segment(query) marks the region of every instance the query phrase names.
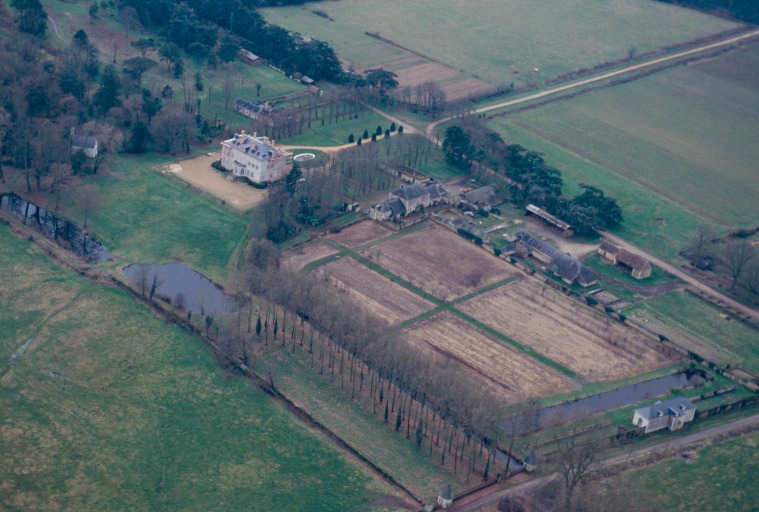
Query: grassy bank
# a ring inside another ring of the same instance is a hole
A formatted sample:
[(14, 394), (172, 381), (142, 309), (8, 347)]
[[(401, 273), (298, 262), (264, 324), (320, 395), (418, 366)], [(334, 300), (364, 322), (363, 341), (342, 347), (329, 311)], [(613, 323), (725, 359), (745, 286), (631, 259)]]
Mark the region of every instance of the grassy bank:
[[(30, 244), (11, 235), (5, 227), (0, 227), (0, 266), (4, 290), (0, 297), (0, 383), (0, 490), (0, 508), (7, 510), (303, 510), (346, 510), (364, 508), (387, 489), (340, 452), (243, 379), (222, 374), (207, 348), (197, 339), (159, 319), (125, 293), (93, 283), (50, 262)], [(8, 360), (15, 353), (15, 364)]]

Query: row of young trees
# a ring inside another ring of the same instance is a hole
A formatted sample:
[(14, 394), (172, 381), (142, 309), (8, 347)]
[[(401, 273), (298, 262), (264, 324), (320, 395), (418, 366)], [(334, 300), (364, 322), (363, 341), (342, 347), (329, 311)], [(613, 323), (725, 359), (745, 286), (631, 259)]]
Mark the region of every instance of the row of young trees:
[(571, 199), (562, 194), (563, 181), (560, 170), (547, 164), (540, 153), (528, 150), (517, 144), (508, 144), (495, 132), (491, 130), (477, 117), (469, 116), (462, 119), (459, 125), (450, 126), (446, 129), (442, 148), (447, 160), (454, 165), (465, 168), (484, 169), (504, 174), (509, 182), (512, 201), (521, 206), (530, 203), (540, 206), (571, 224), (578, 234), (591, 233), (597, 229), (606, 229), (621, 223), (623, 219), (621, 210), (614, 199), (606, 196), (601, 189), (588, 185), (580, 185), (584, 192)]
[[(487, 477), (506, 470), (506, 466), (496, 468), (495, 449), (499, 436), (508, 437), (495, 428), (493, 412), (505, 405), (487, 391), (474, 387), (456, 372), (451, 372), (444, 363), (417, 350), (397, 331), (392, 330), (344, 294), (335, 293), (334, 284), (329, 278), (301, 274), (279, 267), (276, 248), (267, 240), (254, 240), (249, 248), (246, 270), (235, 279), (242, 294), (258, 303), (258, 309), (250, 301), (230, 323), (223, 325), (219, 334), (227, 364), (233, 359), (249, 361), (257, 347), (277, 344), (290, 352), (304, 354), (313, 370), (327, 378), (363, 407), (429, 454), (436, 452), (441, 463), (455, 470), (464, 469), (468, 475), (474, 471)], [(514, 436), (526, 433), (525, 426), (520, 423), (509, 432)], [(276, 386), (276, 375), (271, 374), (268, 379)]]

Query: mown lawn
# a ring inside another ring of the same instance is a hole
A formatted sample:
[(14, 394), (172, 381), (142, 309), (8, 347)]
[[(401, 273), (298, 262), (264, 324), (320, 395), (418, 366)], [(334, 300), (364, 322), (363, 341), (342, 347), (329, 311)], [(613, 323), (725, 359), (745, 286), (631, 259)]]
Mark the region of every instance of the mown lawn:
[(383, 140), (385, 130), (390, 128), (391, 122), (372, 111), (364, 111), (358, 115), (358, 118), (346, 119), (331, 123), (326, 122), (321, 125), (321, 120), (312, 122), (311, 128), (306, 128), (303, 134), (281, 140), (282, 144), (292, 145), (315, 146), (330, 146), (341, 145), (349, 143), (349, 135), (354, 134), (354, 142), (361, 138), (365, 130), (368, 132), (369, 137), (361, 143), (371, 143), (371, 137), (379, 125), (382, 127), (382, 134), (377, 137), (379, 141)]
[[(170, 160), (164, 155), (153, 155), (140, 158), (126, 155), (111, 162), (115, 172), (87, 180), (98, 186), (104, 204), (88, 218), (88, 229), (116, 255), (120, 266), (132, 263), (159, 263), (171, 260), (179, 260), (217, 280), (224, 281), (227, 276), (227, 266), (235, 250), (244, 238), (250, 219), (218, 205), (194, 191), (185, 188), (184, 182), (168, 178), (153, 168)], [(72, 219), (82, 224), (83, 216), (79, 209), (73, 209)]]
[[(386, 488), (368, 473), (242, 378), (227, 375), (220, 371), (208, 349), (197, 339), (159, 319), (123, 292), (93, 283), (48, 261), (39, 251), (0, 226), (0, 270), (3, 286), (0, 301), (0, 432), (0, 509), (9, 510), (365, 510)], [(8, 357), (16, 353), (15, 365)]]
[(702, 511), (754, 511), (759, 500), (759, 488), (756, 484), (759, 479), (759, 460), (756, 456), (759, 443), (759, 433), (754, 432), (737, 438), (707, 445), (685, 460), (677, 458), (623, 474), (619, 479), (619, 485), (631, 489), (643, 488), (656, 498), (662, 510), (689, 511), (696, 509)]
[[(556, 75), (608, 61), (625, 58), (630, 50), (644, 52), (726, 30), (738, 25), (693, 11), (659, 3), (640, 0), (620, 2), (607, 2), (596, 0), (553, 0), (541, 2), (540, 7), (528, 0), (486, 0), (473, 3), (450, 0), (387, 0), (380, 9), (372, 0), (342, 0), (338, 2), (319, 2), (285, 8), (263, 9), (266, 19), (292, 30), (329, 42), (340, 56), (360, 66), (391, 66), (405, 59), (421, 59), (400, 46), (434, 59), (492, 84), (539, 82)], [(399, 45), (394, 46), (367, 36), (365, 32), (377, 33)], [(307, 9), (324, 11), (332, 20), (311, 13)]]

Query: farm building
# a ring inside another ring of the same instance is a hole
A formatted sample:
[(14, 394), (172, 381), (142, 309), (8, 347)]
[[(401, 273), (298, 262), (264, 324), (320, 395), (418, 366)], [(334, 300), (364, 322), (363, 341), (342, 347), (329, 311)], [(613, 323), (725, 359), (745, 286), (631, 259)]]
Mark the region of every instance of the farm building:
[(239, 49), (239, 55), (240, 59), (248, 64), (255, 66), (263, 64), (264, 62), (263, 58), (260, 57), (245, 49)]
[(292, 154), (277, 147), (265, 136), (257, 137), (255, 133), (251, 136), (243, 130), (231, 139), (222, 141), (222, 152), (221, 165), (235, 176), (244, 177), (254, 183), (258, 184), (280, 180), (286, 176), (289, 171), (289, 158)]
[(462, 194), (461, 204), (468, 205), (476, 209), (483, 209), (488, 211), (493, 207), (497, 206), (505, 201), (505, 196), (497, 191), (493, 185), (485, 185), (487, 186), (480, 187)]
[(532, 472), (536, 468), (537, 464), (537, 458), (535, 452), (533, 451), (525, 458), (524, 463), (524, 469), (528, 472)]
[(412, 168), (402, 164), (398, 164), (393, 166), (382, 164), (379, 167), (386, 173), (399, 178), (404, 182), (409, 183), (420, 183), (424, 185), (428, 184), (432, 181), (430, 177)]
[(692, 421), (694, 418), (696, 408), (691, 401), (685, 398), (676, 398), (662, 402), (658, 402), (648, 407), (640, 408), (635, 410), (633, 420), (633, 424), (637, 427), (645, 427), (645, 433), (647, 433), (666, 428), (670, 430), (676, 430), (682, 428), (684, 423)]
[(415, 211), (418, 211), (429, 206), (448, 202), (448, 193), (442, 185), (436, 183), (425, 186), (415, 183), (410, 185), (404, 186), (394, 191), (390, 192), (388, 200), (372, 207), (367, 212), (370, 218), (377, 220), (395, 220), (403, 217)]
[(487, 233), (470, 219), (464, 216), (459, 216), (448, 221), (448, 224), (455, 228), (457, 231), (460, 230), (483, 241), (487, 241)]
[(529, 203), (525, 208), (527, 212), (540, 218), (547, 224), (559, 230), (563, 236), (570, 236), (574, 233), (571, 227), (571, 225), (552, 215), (545, 210)]
[(650, 276), (652, 271), (650, 263), (646, 259), (631, 252), (623, 248), (618, 247), (605, 240), (598, 249), (598, 253), (606, 260), (621, 267), (630, 273), (635, 279), (643, 279)]
[(596, 279), (593, 273), (584, 265), (578, 260), (563, 252), (540, 239), (525, 232), (519, 232), (516, 234), (517, 242), (517, 252), (524, 257), (531, 256), (548, 265), (549, 270), (569, 285), (576, 283), (586, 287), (596, 283)]
[(249, 101), (238, 98), (233, 103), (233, 110), (245, 116), (255, 120), (271, 120), (272, 115), (284, 109), (277, 107), (273, 107), (267, 102), (260, 100)]
[(92, 136), (75, 135), (72, 127), (71, 136), (71, 152), (74, 153), (81, 150), (88, 158), (96, 158), (98, 151), (98, 142), (96, 138)]
[(445, 509), (450, 508), (453, 502), (452, 493), (450, 484), (449, 484), (440, 491), (437, 501), (441, 508)]

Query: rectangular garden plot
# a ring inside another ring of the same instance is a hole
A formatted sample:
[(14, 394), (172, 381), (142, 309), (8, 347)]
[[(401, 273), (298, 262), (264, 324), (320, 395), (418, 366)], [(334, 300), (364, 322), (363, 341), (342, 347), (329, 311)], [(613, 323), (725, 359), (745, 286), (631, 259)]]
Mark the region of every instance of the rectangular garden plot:
[(352, 225), (344, 229), (339, 233), (328, 236), (343, 245), (352, 248), (392, 234), (393, 232), (375, 221), (367, 220)]
[(430, 351), (437, 355), (436, 359), (443, 359), (451, 372), (463, 371), (474, 384), (482, 382), (505, 401), (515, 403), (534, 398), (552, 395), (570, 390), (572, 386), (570, 379), (514, 348), (489, 336), (472, 325), (448, 312), (444, 312), (417, 322), (404, 330), (408, 335), (411, 344), (424, 351)]
[(508, 263), (479, 249), (470, 242), (435, 224), (429, 228), (402, 237), (394, 238), (361, 251), (362, 255), (409, 282), (440, 299), (449, 300), (471, 293), (480, 288), (513, 275), (514, 271)]
[(392, 324), (406, 320), (432, 309), (432, 304), (388, 279), (372, 271), (362, 264), (351, 258), (343, 257), (318, 268), (315, 272), (327, 276), (338, 290), (349, 294), (376, 316), (381, 318)]
[(584, 305), (532, 280), (523, 279), (496, 289), (459, 305), (459, 309), (518, 342), (563, 365), (592, 381), (604, 381), (615, 380), (648, 371), (671, 364), (671, 360), (655, 349), (652, 341), (614, 319), (597, 314), (587, 309)]
[(284, 263), (285, 267), (295, 270), (300, 270), (309, 264), (318, 260), (338, 253), (338, 250), (323, 242), (318, 242), (309, 245), (301, 246), (287, 253), (284, 257)]

